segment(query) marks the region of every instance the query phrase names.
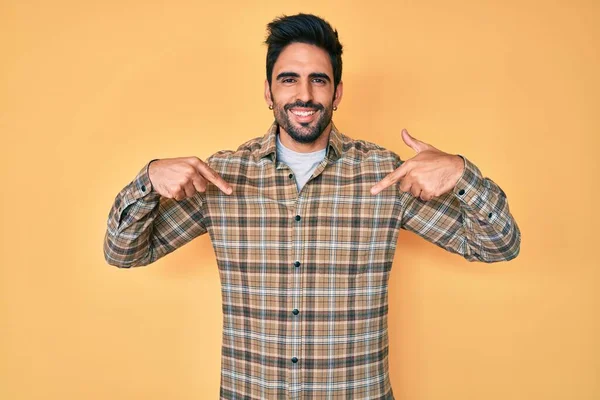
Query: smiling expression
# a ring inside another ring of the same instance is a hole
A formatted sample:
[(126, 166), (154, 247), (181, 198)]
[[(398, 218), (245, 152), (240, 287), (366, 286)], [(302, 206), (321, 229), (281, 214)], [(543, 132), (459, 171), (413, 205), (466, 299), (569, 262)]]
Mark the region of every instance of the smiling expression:
[[(339, 104), (342, 94), (342, 82), (334, 89), (332, 65), (328, 54), (325, 50), (313, 45), (302, 43), (292, 43), (284, 48), (274, 65), (271, 86), (265, 80), (265, 98), (268, 104), (272, 104), (276, 120), (280, 128), (280, 134), (289, 136), (297, 143), (307, 144), (316, 142), (319, 138), (327, 139), (334, 106)], [(324, 131), (326, 137), (322, 138)]]

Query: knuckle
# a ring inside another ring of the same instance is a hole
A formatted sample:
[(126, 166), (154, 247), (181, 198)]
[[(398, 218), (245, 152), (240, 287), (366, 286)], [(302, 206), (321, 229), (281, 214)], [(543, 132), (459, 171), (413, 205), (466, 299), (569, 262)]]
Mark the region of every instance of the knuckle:
[(205, 169), (209, 169), (209, 168), (208, 164), (204, 161), (200, 159), (198, 159), (197, 165), (201, 167), (204, 167)]
[(180, 196), (183, 191), (181, 186), (177, 185), (175, 186), (173, 186), (170, 191), (174, 196)]
[(185, 176), (192, 176), (195, 174), (196, 170), (192, 165), (188, 164), (186, 164), (183, 171)]
[(201, 178), (197, 180), (196, 185), (196, 189), (201, 192), (205, 192), (206, 190), (207, 184), (205, 180)]

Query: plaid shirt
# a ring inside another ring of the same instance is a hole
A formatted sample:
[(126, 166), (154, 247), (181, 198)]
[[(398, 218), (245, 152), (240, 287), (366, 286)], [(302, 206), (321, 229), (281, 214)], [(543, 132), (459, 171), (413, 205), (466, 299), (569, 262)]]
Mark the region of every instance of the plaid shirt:
[(400, 227), (411, 231), (447, 250), (472, 261), (496, 262), (517, 257), (520, 244), (520, 231), (510, 213), (504, 192), (491, 179), (483, 178), (477, 167), (465, 159), (465, 171), (452, 192), (425, 202), (392, 186), (373, 197), (369, 188), (402, 164), (398, 155), (377, 145), (344, 136), (333, 125), (325, 158), (299, 194), (291, 169), (276, 160), (277, 126), (275, 122), (265, 136), (248, 141), (235, 151), (219, 151), (206, 160), (232, 187), (234, 193), (228, 197), (211, 183), (206, 192), (181, 201), (163, 198), (152, 190), (146, 164), (132, 182), (117, 195), (109, 216), (104, 251), (107, 263), (125, 268), (150, 264), (200, 235), (209, 233), (216, 254), (222, 288), (223, 320), (220, 399), (394, 399), (389, 379), (387, 318), (388, 306), (388, 282)]

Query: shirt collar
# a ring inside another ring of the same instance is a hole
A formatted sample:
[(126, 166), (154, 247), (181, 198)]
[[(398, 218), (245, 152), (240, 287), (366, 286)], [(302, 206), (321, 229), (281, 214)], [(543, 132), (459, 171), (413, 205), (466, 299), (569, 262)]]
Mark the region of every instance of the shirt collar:
[[(276, 153), (276, 143), (278, 128), (279, 127), (276, 121), (274, 121), (262, 139), (261, 145), (257, 153), (259, 159), (264, 157), (271, 156), (272, 161), (275, 161)], [(330, 160), (334, 161), (341, 157), (343, 149), (343, 141), (342, 134), (337, 129), (332, 120), (326, 155)]]

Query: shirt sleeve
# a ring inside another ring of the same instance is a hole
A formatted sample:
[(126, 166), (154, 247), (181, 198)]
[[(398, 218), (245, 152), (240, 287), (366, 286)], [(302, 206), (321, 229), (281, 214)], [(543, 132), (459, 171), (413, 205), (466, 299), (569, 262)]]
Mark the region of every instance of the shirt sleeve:
[(205, 221), (205, 202), (204, 193), (197, 193), (192, 197), (179, 201), (162, 197), (154, 191), (148, 173), (149, 166), (153, 159), (141, 169), (133, 181), (120, 191), (117, 195), (109, 213), (104, 243), (104, 255), (108, 264), (123, 268), (148, 265), (201, 235), (207, 232)]
[(510, 212), (506, 196), (502, 189), (489, 178), (484, 178), (478, 168), (462, 155), (465, 165), (464, 172), (452, 191), (429, 201), (424, 201), (404, 192), (399, 191), (402, 201), (406, 203), (401, 223), (402, 228), (413, 232), (433, 243), (451, 252), (459, 254), (469, 261), (480, 261), (488, 263), (511, 260), (519, 254), (521, 234), (517, 224)]

